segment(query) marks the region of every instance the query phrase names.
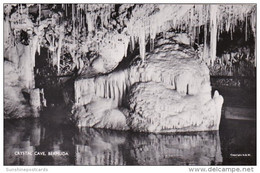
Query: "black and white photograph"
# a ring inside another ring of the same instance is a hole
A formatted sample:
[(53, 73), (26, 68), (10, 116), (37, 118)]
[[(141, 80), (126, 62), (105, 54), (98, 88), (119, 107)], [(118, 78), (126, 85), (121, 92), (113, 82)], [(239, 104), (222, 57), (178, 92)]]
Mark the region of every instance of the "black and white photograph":
[(220, 166), (224, 165), (235, 166), (257, 166), (256, 132), (256, 118), (257, 14), (257, 3), (243, 3), (195, 4), (165, 3), (55, 3), (3, 3), (3, 108), (3, 166), (86, 166), (121, 166), (125, 165), (146, 166)]

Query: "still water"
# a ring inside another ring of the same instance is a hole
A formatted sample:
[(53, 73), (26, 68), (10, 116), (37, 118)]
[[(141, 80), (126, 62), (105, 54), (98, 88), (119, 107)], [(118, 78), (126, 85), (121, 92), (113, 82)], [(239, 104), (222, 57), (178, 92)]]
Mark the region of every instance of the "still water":
[(7, 165), (237, 165), (256, 165), (256, 126), (254, 121), (249, 121), (229, 120), (222, 118), (219, 131), (207, 132), (160, 134), (126, 132), (100, 129), (86, 128), (78, 129), (69, 124), (64, 122), (61, 117), (62, 111), (48, 111), (39, 119), (4, 120), (4, 164)]

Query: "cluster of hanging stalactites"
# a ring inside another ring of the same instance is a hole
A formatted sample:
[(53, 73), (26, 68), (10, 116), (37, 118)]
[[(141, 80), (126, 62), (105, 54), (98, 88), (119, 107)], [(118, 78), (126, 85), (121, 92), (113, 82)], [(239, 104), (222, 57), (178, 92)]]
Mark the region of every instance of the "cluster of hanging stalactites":
[[(55, 56), (59, 72), (59, 64), (61, 52), (66, 45), (70, 44), (69, 49), (75, 63), (81, 52), (86, 52), (85, 48), (93, 47), (93, 40), (96, 40), (94, 45), (99, 51), (99, 45), (102, 44), (102, 40), (106, 39), (108, 34), (118, 33), (127, 35), (129, 39), (130, 47), (135, 50), (136, 42), (139, 46), (140, 56), (145, 61), (146, 45), (149, 41), (153, 45), (157, 33), (164, 32), (170, 29), (176, 29), (188, 33), (191, 38), (192, 43), (200, 32), (201, 26), (204, 26), (204, 61), (210, 60), (212, 64), (216, 56), (216, 52), (217, 40), (221, 32), (226, 31), (230, 32), (231, 38), (236, 26), (240, 20), (245, 22), (245, 41), (247, 38), (249, 30), (255, 35), (256, 31), (256, 6), (252, 4), (226, 5), (223, 4), (215, 5), (208, 4), (204, 5), (198, 5), (152, 4), (137, 5), (129, 4), (124, 4), (116, 8), (116, 4), (72, 4), (68, 5), (62, 4), (58, 15), (60, 28), (57, 32), (60, 37), (53, 39), (53, 45), (56, 45)], [(40, 47), (42, 34), (38, 33), (42, 30), (41, 22), (45, 18), (40, 16), (42, 15), (42, 6), (37, 4), (39, 17), (34, 25), (34, 29), (39, 38), (38, 47)], [(18, 5), (17, 19), (21, 14), (21, 19), (24, 19), (25, 15), (30, 19), (29, 14), (30, 12), (29, 7), (32, 5)], [(5, 20), (9, 20), (5, 28), (9, 33), (13, 26), (19, 26), (23, 27), (23, 23), (20, 25), (13, 25), (12, 17), (5, 17)], [(13, 6), (8, 3), (5, 7), (5, 16), (9, 16)], [(66, 36), (68, 28), (70, 28), (71, 37)], [(52, 18), (56, 23), (57, 21), (53, 16), (56, 12), (52, 12)], [(209, 50), (205, 49), (206, 45), (209, 45)], [(33, 22), (26, 21), (26, 25)], [(210, 40), (205, 39), (210, 35)], [(8, 38), (4, 39), (6, 43)]]
[[(130, 4), (126, 4), (119, 6), (116, 17), (120, 27), (127, 27), (122, 31), (131, 37), (128, 38), (133, 50), (135, 45), (138, 42), (140, 55), (143, 60), (145, 59), (146, 45), (149, 39), (151, 45), (155, 45), (153, 43), (157, 34), (173, 28), (188, 33), (191, 38), (191, 42), (194, 42), (196, 37), (200, 32), (200, 26), (204, 26), (204, 36), (207, 37), (210, 35), (210, 40), (205, 39), (204, 46), (209, 45), (209, 50), (205, 49), (203, 60), (210, 59), (212, 65), (216, 57), (216, 52), (217, 40), (220, 34), (224, 31), (230, 32), (231, 38), (236, 26), (242, 21), (245, 22), (245, 28), (243, 28), (245, 32), (245, 40), (247, 40), (249, 29), (253, 32), (254, 36), (256, 32), (256, 6), (251, 4), (227, 5), (212, 5), (208, 4), (204, 5), (182, 5), (160, 4), (149, 4), (139, 5), (134, 7)], [(112, 25), (109, 24), (111, 16), (113, 16), (115, 12), (115, 5), (111, 4), (102, 5), (98, 4), (90, 5), (82, 4), (77, 6), (77, 11), (72, 12), (72, 16), (77, 16), (81, 12), (86, 13), (86, 22), (88, 26), (88, 32), (97, 31), (97, 19), (100, 18), (100, 27), (110, 28), (105, 32), (110, 32), (109, 29), (113, 30)], [(131, 16), (127, 19), (125, 13), (131, 7)], [(83, 22), (83, 19), (79, 16), (78, 20)], [(72, 17), (74, 24), (75, 17)], [(80, 27), (83, 25), (77, 25)]]
[[(186, 32), (190, 35), (191, 42), (194, 42), (197, 35), (199, 35), (201, 26), (204, 26), (204, 46), (209, 45), (210, 50), (204, 49), (205, 50), (203, 59), (205, 60), (210, 58), (212, 65), (216, 57), (216, 50), (217, 40), (220, 34), (224, 31), (230, 32), (232, 40), (232, 34), (235, 30), (235, 28), (241, 21), (246, 23), (244, 28), (245, 34), (245, 40), (247, 40), (249, 30), (250, 28), (253, 33), (255, 37), (256, 23), (256, 14), (255, 5), (250, 4), (244, 5), (196, 5), (178, 5), (160, 4), (156, 5), (147, 4), (137, 7), (134, 11), (129, 23), (128, 28), (128, 32), (131, 36), (132, 40), (139, 40), (140, 55), (144, 60), (145, 52), (145, 45), (140, 44), (146, 44), (148, 37), (152, 43), (155, 38), (157, 33), (164, 32), (172, 28)], [(210, 40), (207, 40), (208, 35), (210, 35)]]

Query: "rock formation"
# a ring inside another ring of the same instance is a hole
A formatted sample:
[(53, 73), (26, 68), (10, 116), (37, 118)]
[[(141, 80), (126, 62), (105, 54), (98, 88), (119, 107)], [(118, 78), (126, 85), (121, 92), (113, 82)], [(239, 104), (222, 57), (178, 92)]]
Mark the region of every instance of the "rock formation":
[[(113, 72), (107, 75), (84, 79), (80, 79), (75, 82), (75, 111), (74, 118), (79, 126), (83, 126), (124, 130), (129, 129), (136, 131), (153, 132), (172, 132), (193, 131), (218, 130), (220, 121), (223, 98), (216, 91), (212, 99), (211, 96), (211, 88), (209, 78), (209, 71), (205, 63), (195, 58), (194, 50), (186, 48), (183, 52), (183, 46), (179, 45), (169, 33), (169, 38), (158, 39), (154, 50), (146, 54), (146, 61), (137, 65), (133, 65), (127, 69)], [(128, 108), (130, 108), (126, 111), (121, 111)]]
[(42, 89), (35, 88), (34, 70), (35, 64), (35, 53), (37, 48), (38, 42), (38, 35), (32, 35), (33, 25), (32, 21), (27, 18), (28, 9), (24, 9), (24, 10), (19, 16), (19, 13), (14, 13), (10, 16), (11, 10), (7, 5), (5, 9), (6, 15), (5, 25), (4, 50), (4, 59), (5, 57), (4, 66), (4, 88), (5, 92), (4, 101), (4, 112), (5, 110), (4, 118), (15, 118), (34, 117), (38, 117), (40, 109), (45, 105), (46, 101), (44, 98), (44, 93)]

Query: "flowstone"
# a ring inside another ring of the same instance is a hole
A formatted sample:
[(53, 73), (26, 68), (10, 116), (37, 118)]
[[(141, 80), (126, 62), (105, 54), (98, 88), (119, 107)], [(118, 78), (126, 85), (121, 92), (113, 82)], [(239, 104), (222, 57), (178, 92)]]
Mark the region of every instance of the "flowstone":
[(195, 96), (187, 95), (182, 95), (175, 90), (170, 89), (166, 88), (163, 84), (152, 82), (146, 83), (140, 83), (131, 88), (129, 101), (130, 109), (130, 114), (129, 125), (134, 131), (153, 132), (179, 132), (194, 131), (217, 130), (219, 126), (221, 114), (221, 108), (223, 101), (222, 95), (221, 97), (216, 90), (213, 98), (210, 97), (210, 93), (205, 93), (201, 92)]
[(196, 58), (194, 51), (185, 45), (179, 43), (170, 35), (165, 37), (156, 40), (154, 50), (146, 54), (145, 62), (138, 65), (133, 63), (129, 68), (119, 71), (115, 71), (109, 74), (85, 79), (78, 79), (75, 83), (75, 101), (74, 114), (73, 118), (78, 126), (82, 126), (126, 130), (130, 129), (135, 131), (150, 132), (178, 132), (197, 131), (218, 130), (220, 121), (223, 98), (216, 90), (212, 99), (211, 92), (209, 70), (205, 63)]

